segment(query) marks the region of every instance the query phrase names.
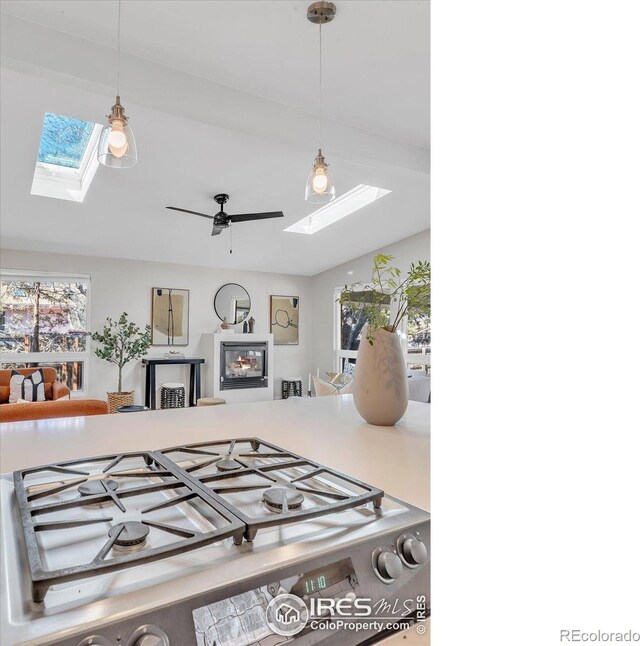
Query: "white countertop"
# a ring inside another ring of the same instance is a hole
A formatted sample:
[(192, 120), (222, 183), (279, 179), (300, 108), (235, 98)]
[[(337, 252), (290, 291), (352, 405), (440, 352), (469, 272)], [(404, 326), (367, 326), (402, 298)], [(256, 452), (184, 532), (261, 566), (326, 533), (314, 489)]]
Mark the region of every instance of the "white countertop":
[[(23, 468), (89, 456), (141, 450), (153, 450), (190, 442), (255, 436), (353, 476), (382, 489), (387, 493), (426, 510), (430, 510), (430, 404), (410, 401), (405, 417), (394, 427), (379, 427), (366, 424), (356, 412), (351, 395), (313, 398), (290, 398), (286, 400), (205, 407), (0, 424), (0, 473), (7, 473)], [(429, 645), (429, 631), (420, 637), (414, 627), (384, 641), (385, 646)]]
[(350, 395), (313, 398), (292, 398), (274, 401), (96, 416), (54, 419), (0, 424), (0, 473), (77, 458), (121, 452), (159, 449), (183, 443), (248, 436), (255, 436), (341, 471), (382, 489), (387, 493), (427, 510), (430, 506), (429, 466), (430, 456), (429, 404), (410, 401), (407, 412), (396, 427), (379, 427), (366, 424), (357, 413)]

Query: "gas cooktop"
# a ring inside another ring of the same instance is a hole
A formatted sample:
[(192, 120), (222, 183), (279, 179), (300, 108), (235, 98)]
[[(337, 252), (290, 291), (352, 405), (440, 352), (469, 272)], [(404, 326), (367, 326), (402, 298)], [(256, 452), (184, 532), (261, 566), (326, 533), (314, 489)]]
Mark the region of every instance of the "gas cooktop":
[[(210, 644), (198, 628), (212, 612), (209, 606), (235, 599), (238, 607), (237, 592), (264, 600), (291, 589), (305, 598), (332, 593), (413, 590), (418, 580), (425, 586), (429, 514), (387, 496), (381, 490), (260, 439), (251, 437), (176, 446), (164, 449), (84, 458), (17, 471), (11, 480), (2, 477), (4, 574), (2, 583), (9, 605), (3, 604), (3, 620), (8, 618), (12, 636), (3, 634), (2, 644), (121, 644), (121, 626), (151, 626), (138, 636), (160, 635), (148, 644)], [(79, 634), (93, 623), (98, 631), (91, 641), (65, 640), (60, 636), (74, 629)], [(197, 599), (176, 618), (177, 609), (193, 598)], [(112, 624), (113, 642), (100, 631)], [(147, 608), (146, 624), (140, 624), (140, 608)], [(162, 616), (172, 617), (168, 627), (162, 625)], [(18, 590), (29, 591), (30, 604)], [(227, 644), (216, 632), (215, 643)], [(136, 639), (125, 644), (147, 643)], [(255, 643), (239, 640), (228, 644)]]
[[(256, 438), (255, 437), (180, 446), (159, 451), (122, 454), (86, 458), (14, 472), (15, 493), (20, 510), (31, 574), (33, 601), (42, 601), (49, 586), (164, 558), (232, 537), (236, 545), (254, 540), (258, 529), (297, 522), (373, 502), (374, 507), (380, 508), (383, 491)], [(83, 553), (92, 545), (95, 555), (90, 561), (77, 562), (78, 550), (60, 549), (60, 534), (71, 532), (83, 545)]]

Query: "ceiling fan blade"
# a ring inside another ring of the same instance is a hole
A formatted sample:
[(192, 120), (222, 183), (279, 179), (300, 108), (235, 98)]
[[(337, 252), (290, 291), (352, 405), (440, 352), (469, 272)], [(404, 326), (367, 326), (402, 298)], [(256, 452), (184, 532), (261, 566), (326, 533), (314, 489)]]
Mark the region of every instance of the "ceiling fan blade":
[(273, 218), (284, 217), (284, 213), (280, 211), (278, 212), (273, 212), (255, 213), (234, 215), (228, 216), (231, 222), (243, 222), (250, 221)]
[(211, 236), (216, 236), (220, 234), (223, 230), (223, 228), (214, 226), (212, 230)]
[(184, 209), (176, 207), (169, 206), (165, 207), (165, 208), (178, 211), (196, 215), (210, 219), (214, 219), (214, 216), (209, 215)]

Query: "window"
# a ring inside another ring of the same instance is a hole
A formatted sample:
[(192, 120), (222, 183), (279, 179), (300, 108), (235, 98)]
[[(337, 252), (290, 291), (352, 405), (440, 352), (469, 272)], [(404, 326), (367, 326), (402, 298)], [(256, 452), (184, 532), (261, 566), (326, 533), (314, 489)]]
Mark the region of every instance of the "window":
[[(336, 302), (336, 318), (335, 325), (336, 337), (335, 341), (336, 355), (336, 368), (337, 372), (349, 373), (353, 368), (345, 365), (349, 363), (355, 365), (357, 354), (361, 339), (361, 335), (366, 319), (362, 310), (357, 304), (367, 300), (370, 293), (366, 289), (358, 292), (353, 292), (354, 302), (338, 302), (339, 297), (342, 290), (337, 287), (333, 295)], [(386, 315), (390, 315), (391, 309), (390, 298), (380, 304), (380, 308)]]
[(88, 358), (89, 354), (89, 318), (90, 282), (88, 277), (39, 274), (3, 270), (0, 285), (0, 362), (3, 368), (40, 367), (53, 367), (57, 369), (59, 380), (67, 384), (71, 391), (86, 391)]
[(431, 331), (430, 318), (425, 311), (421, 313), (417, 313), (409, 320), (405, 321), (403, 337), (407, 362), (407, 367), (409, 371), (414, 372), (418, 371), (428, 375), (431, 364), (430, 346), (431, 340)]
[(99, 164), (97, 158), (97, 147), (102, 129), (101, 125), (51, 113), (45, 113), (40, 143), (30, 194), (82, 202), (88, 190)]
[[(362, 330), (366, 322), (362, 309), (359, 309), (357, 304), (367, 300), (368, 291), (353, 292), (356, 303), (338, 301), (342, 288), (336, 288), (334, 292), (335, 310), (335, 370), (344, 373), (351, 373), (356, 362), (357, 352), (360, 344)], [(426, 306), (424, 311), (413, 311), (411, 317), (403, 320), (398, 330), (400, 335), (408, 371), (429, 374), (432, 359), (430, 354), (431, 332), (430, 318)], [(397, 311), (389, 300), (379, 305), (386, 317), (391, 318), (391, 314)]]

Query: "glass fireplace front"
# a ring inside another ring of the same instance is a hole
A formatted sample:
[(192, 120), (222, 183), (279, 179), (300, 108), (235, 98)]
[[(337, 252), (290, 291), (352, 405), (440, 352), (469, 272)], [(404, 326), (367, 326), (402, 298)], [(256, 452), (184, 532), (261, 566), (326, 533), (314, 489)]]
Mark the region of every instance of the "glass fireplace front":
[(221, 352), (221, 369), (220, 374), (221, 390), (244, 388), (252, 388), (267, 387), (267, 343), (223, 342)]

